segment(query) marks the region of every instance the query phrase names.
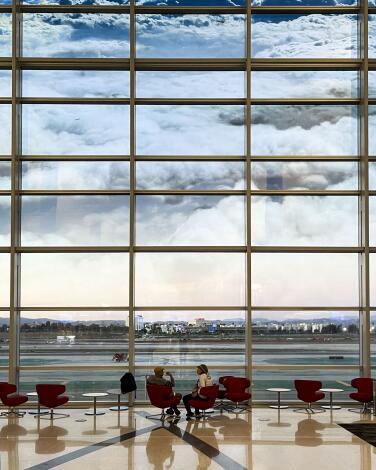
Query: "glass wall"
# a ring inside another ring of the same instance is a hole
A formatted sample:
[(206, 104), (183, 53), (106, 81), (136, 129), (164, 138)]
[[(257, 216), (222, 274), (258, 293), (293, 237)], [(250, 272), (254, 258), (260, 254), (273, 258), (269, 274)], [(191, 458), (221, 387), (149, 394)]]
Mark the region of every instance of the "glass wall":
[[(0, 227), (0, 372), (29, 392), (37, 382), (65, 382), (73, 400), (83, 400), (82, 392), (112, 389), (126, 370), (134, 372), (139, 388), (135, 400), (145, 400), (145, 377), (159, 364), (175, 374), (178, 392), (190, 392), (197, 364), (206, 363), (214, 379), (231, 374), (251, 377), (254, 401), (275, 399), (264, 390), (277, 385), (292, 388), (295, 377), (319, 378), (327, 386), (346, 388), (353, 377), (372, 373), (371, 352), (375, 349), (376, 273), (376, 125), (376, 8), (353, 0), (299, 0), (171, 1), (133, 0), (114, 3), (98, 0), (89, 5), (80, 0), (67, 3), (27, 1), (19, 7), (22, 21), (12, 21), (12, 4), (4, 4), (0, 18)], [(362, 46), (367, 43), (361, 22), (369, 23), (369, 51)]]

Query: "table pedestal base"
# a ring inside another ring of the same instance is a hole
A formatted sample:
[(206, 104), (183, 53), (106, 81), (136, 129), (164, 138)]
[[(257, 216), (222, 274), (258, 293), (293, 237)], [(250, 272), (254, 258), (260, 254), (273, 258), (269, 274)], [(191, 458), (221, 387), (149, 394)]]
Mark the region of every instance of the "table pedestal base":
[(338, 410), (342, 408), (341, 406), (335, 405), (322, 405), (321, 408), (322, 408), (330, 410)]
[(128, 406), (114, 406), (110, 408), (108, 408), (112, 411), (127, 411), (129, 409)]
[(105, 412), (89, 411), (84, 413), (86, 414), (84, 415), (95, 416), (100, 415), (104, 415), (105, 413)]
[(290, 407), (286, 405), (285, 405), (270, 405), (269, 407), (273, 409), (286, 409)]

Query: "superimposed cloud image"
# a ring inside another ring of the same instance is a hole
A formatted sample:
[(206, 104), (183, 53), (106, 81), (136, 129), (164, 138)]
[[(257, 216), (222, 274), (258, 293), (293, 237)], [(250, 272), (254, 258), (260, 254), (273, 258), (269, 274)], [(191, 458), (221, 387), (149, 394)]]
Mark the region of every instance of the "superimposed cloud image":
[(23, 196), (22, 200), (21, 221), (21, 241), (24, 246), (124, 246), (129, 245), (129, 196)]
[[(251, 5), (256, 6), (274, 6), (278, 5), (285, 6), (353, 6), (358, 4), (358, 0), (251, 0)], [(368, 0), (371, 2), (374, 0)]]
[(23, 124), (22, 129), (23, 153), (33, 155), (37, 154), (46, 155), (112, 155), (129, 155), (129, 106), (123, 105), (64, 105), (23, 105)]
[(252, 56), (256, 58), (263, 57), (302, 57), (333, 58), (357, 58), (357, 37), (358, 25), (356, 15), (324, 15), (320, 14), (300, 15), (275, 15), (253, 14), (251, 45)]
[[(253, 190), (358, 190), (358, 166), (357, 162), (272, 161), (274, 156), (359, 156), (357, 106), (254, 105), (251, 110), (251, 155), (271, 157), (269, 162), (251, 162), (251, 181)], [(136, 306), (246, 306), (246, 256), (242, 253), (135, 253)], [(136, 105), (136, 156), (163, 156), (246, 157), (245, 107), (240, 105)], [(22, 304), (26, 306), (126, 306), (128, 302), (129, 257), (123, 253), (21, 254)], [(136, 246), (158, 246), (201, 245), (246, 246), (246, 209), (244, 196), (136, 195)], [(253, 306), (356, 306), (358, 302), (358, 254), (270, 254), (256, 253), (252, 259)], [(71, 155), (94, 156), (129, 155), (129, 105), (46, 105), (24, 104), (22, 108), (22, 151), (24, 155)], [(125, 196), (22, 196), (21, 242), (25, 246), (113, 246), (129, 244), (129, 198)], [(358, 246), (358, 197), (274, 196), (252, 196), (251, 221), (252, 244), (258, 246)], [(245, 54), (245, 15), (157, 15), (136, 15), (137, 53), (138, 58), (243, 58)], [(129, 19), (127, 14), (24, 14), (24, 54), (29, 57), (129, 57)], [(357, 20), (355, 15), (253, 15), (252, 50), (253, 57), (282, 57), (355, 58), (357, 54)], [(136, 189), (245, 190), (245, 162), (211, 161), (182, 162), (136, 161)], [(129, 163), (112, 161), (72, 162), (29, 162), (22, 162), (22, 189), (83, 190), (129, 189)], [(137, 71), (136, 76), (136, 98), (245, 98), (245, 72), (176, 72)], [(353, 71), (323, 71), (265, 72), (251, 71), (252, 98), (358, 98), (359, 76)], [(129, 96), (129, 73), (125, 71), (23, 71), (23, 94), (27, 97), (79, 97), (112, 98)], [(0, 155), (10, 155), (11, 107), (0, 105)], [(235, 0), (192, 0), (153, 2), (146, 0), (137, 4), (232, 6), (245, 3)], [(253, 5), (351, 5), (351, 0), (267, 1), (254, 0)], [(9, 255), (1, 255), (0, 304), (9, 304)], [(9, 246), (9, 203), (0, 198), (0, 243)], [(0, 46), (10, 47), (10, 22), (0, 15)], [(370, 153), (376, 156), (376, 111), (370, 106)], [(8, 169), (0, 164), (0, 188), (9, 189)], [(376, 208), (372, 201), (370, 231), (372, 244), (376, 236)], [(10, 95), (10, 74), (0, 72), (4, 96)], [(373, 17), (370, 22), (370, 55), (376, 49)], [(376, 169), (370, 166), (371, 186), (376, 187)], [(376, 94), (376, 81), (370, 73), (370, 94)], [(223, 312), (223, 316), (233, 317), (235, 312)]]
[(98, 14), (32, 13), (23, 15), (23, 55), (30, 57), (129, 57), (129, 16), (125, 14)]
[(232, 58), (245, 56), (245, 15), (190, 15), (137, 15), (136, 20), (136, 55), (141, 58), (152, 57), (168, 58), (181, 57), (195, 57)]

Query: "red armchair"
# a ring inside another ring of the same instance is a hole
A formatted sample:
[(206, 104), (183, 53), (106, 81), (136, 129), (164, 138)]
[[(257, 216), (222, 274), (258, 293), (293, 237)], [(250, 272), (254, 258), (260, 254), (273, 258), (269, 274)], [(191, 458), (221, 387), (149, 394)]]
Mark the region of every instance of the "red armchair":
[(49, 416), (34, 416), (43, 419), (48, 419), (53, 420), (55, 416), (59, 416), (58, 419), (70, 416), (68, 414), (60, 413), (55, 413), (53, 408), (63, 405), (69, 401), (69, 397), (63, 394), (65, 391), (65, 385), (59, 384), (37, 384), (36, 389), (38, 396), (39, 404), (51, 410)]
[(165, 385), (159, 385), (147, 384), (146, 387), (148, 396), (151, 404), (156, 407), (162, 409), (162, 412), (155, 415), (150, 415), (146, 418), (150, 419), (164, 420), (165, 416), (165, 409), (168, 408), (173, 407), (178, 405), (181, 399), (181, 396), (172, 396), (172, 387)]
[(295, 380), (294, 382), (297, 393), (298, 399), (308, 404), (304, 408), (294, 409), (295, 412), (302, 412), (312, 414), (322, 412), (326, 410), (317, 408), (315, 409), (312, 408), (312, 404), (320, 400), (325, 397), (325, 393), (320, 391), (322, 387), (321, 381), (309, 380)]
[(372, 410), (368, 407), (373, 401), (373, 380), (370, 378), (361, 377), (363, 378), (356, 378), (351, 381), (352, 386), (357, 389), (357, 392), (353, 392), (349, 395), (352, 399), (357, 401), (363, 404), (363, 407), (358, 409), (349, 409), (349, 411), (361, 413), (368, 413)]
[(251, 399), (252, 394), (247, 391), (251, 384), (249, 379), (241, 377), (231, 377), (226, 380), (226, 387), (227, 391), (226, 394), (226, 398), (236, 404), (231, 407), (230, 411), (239, 413), (247, 411), (250, 407), (250, 405), (243, 403)]
[(22, 417), (25, 415), (25, 412), (16, 411), (16, 407), (28, 401), (27, 395), (17, 393), (17, 386), (6, 382), (0, 382), (0, 398), (3, 404), (9, 408), (8, 411), (0, 413), (0, 417), (7, 417), (11, 416)]
[(200, 396), (207, 398), (205, 400), (201, 399), (193, 398), (187, 402), (192, 407), (198, 409), (203, 412), (203, 418), (207, 417), (205, 411), (213, 407), (214, 403), (217, 398), (219, 389), (219, 385), (211, 385), (213, 386), (201, 387), (200, 392)]

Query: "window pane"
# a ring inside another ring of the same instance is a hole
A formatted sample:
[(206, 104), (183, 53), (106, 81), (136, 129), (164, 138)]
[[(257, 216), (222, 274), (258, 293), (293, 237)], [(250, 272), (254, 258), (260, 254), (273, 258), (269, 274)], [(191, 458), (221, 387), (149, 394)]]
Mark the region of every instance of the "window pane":
[(0, 105), (0, 155), (11, 155), (11, 105)]
[(245, 255), (237, 253), (136, 253), (135, 289), (136, 305), (141, 306), (243, 306), (245, 302)]
[(108, 365), (113, 364), (113, 355), (119, 353), (124, 360), (120, 360), (126, 367), (128, 352), (128, 312), (95, 311), (63, 312), (34, 312), (22, 312), (21, 317), (20, 339), (21, 343), (21, 364), (26, 366), (51, 365), (59, 366), (61, 364), (74, 366), (79, 365)]
[(264, 98), (268, 99), (277, 98), (331, 98), (333, 99), (358, 97), (358, 73), (355, 71), (292, 71), (253, 71), (251, 77), (251, 96), (254, 98)]
[(137, 189), (165, 189), (217, 190), (245, 189), (245, 165), (241, 162), (140, 162), (136, 162), (136, 181)]
[(24, 97), (85, 97), (108, 98), (129, 97), (129, 71), (99, 71), (71, 70), (67, 71), (63, 70), (24, 70), (22, 73), (22, 92)]
[(252, 162), (251, 177), (251, 189), (268, 190), (354, 190), (358, 189), (358, 162), (309, 162), (290, 162), (273, 161), (269, 162)]
[(126, 13), (120, 15), (76, 13), (23, 13), (23, 56), (36, 57), (129, 57), (129, 17)]
[(369, 189), (372, 190), (376, 190), (376, 162), (369, 162)]
[(11, 198), (7, 196), (0, 196), (0, 246), (10, 246), (10, 231), (11, 219)]
[(12, 90), (12, 74), (11, 70), (0, 70), (0, 96), (4, 97), (8, 97), (11, 96)]
[[(129, 163), (125, 161), (123, 162), (110, 161), (82, 162), (78, 161), (36, 162), (22, 162), (22, 188), (26, 190), (46, 190), (50, 189), (55, 190), (98, 190), (121, 189), (125, 190), (129, 189)], [(0, 166), (0, 175), (1, 173), (1, 164)]]
[(22, 253), (21, 272), (22, 291), (21, 296), (21, 304), (26, 307), (37, 306), (65, 307), (74, 306), (126, 306), (128, 302), (128, 278), (129, 270), (127, 253), (40, 253), (34, 254)]
[[(114, 0), (90, 0), (90, 5), (105, 5), (109, 6), (118, 5), (127, 5), (129, 4), (129, 0), (120, 0), (117, 2), (112, 1)], [(57, 5), (62, 5), (61, 0), (23, 0), (24, 5), (25, 4), (32, 4), (41, 5), (45, 4), (52, 5), (56, 4)], [(69, 4), (67, 5), (74, 4), (72, 5), (79, 4), (87, 5), (87, 0), (69, 0)]]
[(329, 196), (257, 196), (252, 198), (252, 225), (252, 244), (268, 246), (358, 246), (358, 198), (347, 196), (343, 197)]
[(11, 186), (11, 163), (9, 162), (0, 162), (0, 190), (10, 190)]
[(251, 114), (252, 120), (251, 133), (252, 151), (253, 155), (275, 156), (280, 155), (337, 155), (358, 155), (358, 123), (356, 106), (301, 106), (297, 105), (269, 106), (254, 105)]
[[(2, 352), (0, 356), (0, 366), (5, 367), (9, 367), (9, 329), (10, 321), (9, 312), (0, 311), (0, 348)], [(3, 378), (2, 375), (5, 371), (0, 371), (0, 378)], [(7, 378), (4, 379), (7, 381)]]
[(22, 131), (23, 149), (24, 154), (39, 155), (125, 155), (129, 153), (129, 106), (119, 105), (23, 105), (23, 127)]
[(244, 154), (245, 138), (245, 111), (243, 106), (175, 106), (171, 105), (161, 106), (150, 106), (137, 106), (136, 113), (136, 146), (138, 154), (145, 155), (239, 155)]
[(252, 358), (254, 363), (258, 365), (315, 365), (359, 365), (359, 312), (323, 311), (314, 312), (262, 311), (254, 311), (252, 315), (252, 339), (253, 351)]
[[(252, 377), (252, 399), (255, 400), (265, 401), (266, 395), (265, 388), (274, 387), (290, 388), (292, 391), (282, 394), (281, 400), (297, 400), (297, 394), (294, 385), (294, 380), (298, 379), (315, 380), (320, 380), (324, 388), (340, 388), (345, 391), (333, 399), (349, 400), (349, 394), (354, 390), (350, 385), (351, 381), (354, 377), (358, 377), (360, 373), (359, 367), (354, 366), (354, 369), (349, 370), (343, 369), (324, 369), (320, 368), (305, 370), (300, 369), (282, 370), (278, 366), (274, 369), (266, 370), (254, 370)], [(299, 445), (307, 445), (307, 440), (305, 433), (301, 440), (295, 436), (295, 443)], [(316, 433), (313, 444), (311, 439), (309, 445), (321, 445), (323, 441), (319, 438), (320, 434)], [(276, 401), (278, 397), (276, 393), (268, 393), (267, 399)], [(325, 399), (327, 405), (330, 398), (327, 393)]]
[(10, 258), (9, 254), (4, 253), (0, 253), (0, 307), (9, 307), (10, 303)]
[(135, 343), (136, 365), (148, 366), (152, 369), (155, 364), (162, 364), (167, 367), (177, 365), (205, 364), (238, 365), (245, 365), (245, 313), (241, 311), (234, 311), (228, 312), (224, 311), (208, 312), (180, 311), (152, 312), (151, 311), (136, 315), (135, 327), (136, 345)]
[(370, 245), (372, 246), (376, 246), (376, 197), (374, 196), (373, 196), (369, 198), (369, 233)]
[(27, 246), (102, 246), (127, 245), (129, 241), (129, 196), (22, 196), (22, 218), (21, 222), (22, 232), (22, 245)]
[(137, 89), (136, 93), (138, 97), (147, 98), (245, 98), (245, 76), (244, 72), (231, 71), (221, 72), (186, 71), (182, 72), (177, 71), (169, 72), (161, 71), (145, 72), (139, 71), (137, 75), (136, 83)]
[(376, 135), (375, 137), (376, 129), (376, 106), (374, 105), (370, 105), (369, 108), (369, 152), (371, 156), (376, 156)]
[(335, 58), (357, 58), (357, 15), (332, 15), (312, 14), (308, 15), (252, 14), (251, 41), (251, 53), (253, 57), (273, 58), (278, 57)]
[(228, 58), (245, 56), (245, 15), (239, 15), (149, 15), (136, 15), (136, 51), (138, 57), (176, 58), (180, 57), (205, 58)]
[(241, 196), (137, 196), (136, 203), (136, 240), (138, 245), (244, 245), (245, 241), (245, 199)]
[[(369, 57), (373, 57), (372, 58), (376, 57), (376, 15), (374, 14), (369, 14), (368, 17), (369, 21), (368, 26), (369, 36), (368, 51)], [(369, 6), (376, 6), (375, 2), (372, 3), (374, 4)]]
[[(304, 6), (355, 6), (358, 4), (358, 0), (304, 0)], [(251, 5), (256, 6), (302, 6), (302, 0), (251, 0)], [(374, 1), (370, 0), (368, 1)]]
[(9, 13), (1, 13), (0, 16), (0, 56), (4, 57), (12, 55), (11, 43), (12, 39), (12, 33), (11, 35), (12, 27), (12, 15)]
[[(42, 371), (32, 371), (22, 370), (20, 373), (20, 392), (24, 393), (35, 390), (36, 383), (63, 383), (66, 387), (66, 393), (69, 397), (70, 401), (87, 401), (91, 399), (82, 396), (83, 393), (98, 392), (98, 390), (105, 391), (111, 389), (115, 389), (119, 388), (119, 382), (122, 375), (127, 371), (126, 367), (109, 371), (85, 370), (76, 371), (68, 370), (57, 370), (60, 368), (57, 365), (56, 370), (46, 372)], [(106, 402), (109, 398), (113, 398), (115, 404), (116, 396), (112, 397), (105, 397)], [(102, 406), (100, 403), (101, 399), (98, 399), (98, 408)], [(125, 403), (128, 398), (123, 397)], [(123, 452), (121, 457), (124, 458)], [(98, 428), (98, 433), (101, 431)]]
[(321, 306), (355, 306), (359, 304), (358, 278), (358, 254), (330, 253), (255, 253), (252, 257), (253, 264), (252, 279), (252, 303), (256, 306), (310, 306), (314, 307)]

